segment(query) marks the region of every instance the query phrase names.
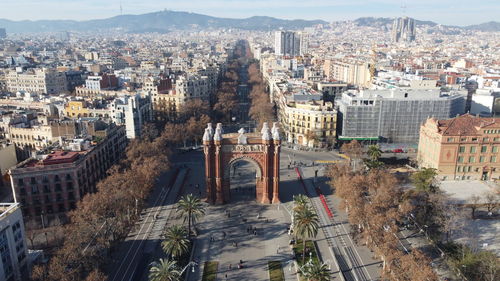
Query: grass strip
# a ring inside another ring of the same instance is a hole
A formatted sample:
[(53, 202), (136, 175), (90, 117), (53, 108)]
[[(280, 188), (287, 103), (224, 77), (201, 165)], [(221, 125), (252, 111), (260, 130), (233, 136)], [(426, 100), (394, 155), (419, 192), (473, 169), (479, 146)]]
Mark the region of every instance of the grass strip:
[(203, 272), (202, 281), (216, 281), (216, 279), (218, 268), (218, 262), (216, 261), (208, 261), (204, 263), (204, 268)]
[(268, 267), (270, 279), (270, 281), (284, 281), (284, 274), (281, 262), (279, 261), (269, 261), (268, 263)]

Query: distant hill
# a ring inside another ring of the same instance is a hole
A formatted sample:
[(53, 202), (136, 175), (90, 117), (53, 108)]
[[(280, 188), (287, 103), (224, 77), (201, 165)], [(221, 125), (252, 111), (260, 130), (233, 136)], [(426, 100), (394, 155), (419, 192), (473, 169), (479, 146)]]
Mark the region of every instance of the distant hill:
[[(362, 17), (355, 20), (353, 21), (359, 26), (364, 26), (381, 27), (389, 25), (392, 25), (394, 18), (384, 18), (366, 17)], [(415, 20), (417, 26), (424, 25), (432, 26), (436, 26), (438, 24), (436, 23), (431, 21), (427, 21)]]
[[(359, 26), (386, 27), (393, 24), (394, 18), (387, 18), (365, 17), (361, 17), (353, 21)], [(461, 27), (459, 26), (444, 26), (448, 27), (469, 30), (475, 30), (491, 32), (500, 31), (500, 22), (491, 21), (486, 23)], [(435, 27), (439, 25), (439, 24), (432, 21), (424, 21), (415, 19), (416, 25), (419, 26), (423, 26), (425, 25), (431, 27)]]
[(486, 23), (476, 25), (472, 25), (465, 27), (465, 29), (472, 30), (477, 30), (481, 31), (492, 32), (497, 31), (495, 32), (500, 32), (500, 22), (491, 21)]
[(194, 13), (175, 11), (162, 11), (138, 15), (125, 15), (117, 16), (105, 19), (81, 21), (65, 20), (12, 21), (4, 19), (0, 19), (0, 27), (5, 27), (8, 32), (17, 33), (46, 32), (71, 31), (94, 31), (115, 29), (127, 32), (147, 32), (151, 31), (160, 32), (166, 32), (173, 29), (233, 28), (251, 30), (263, 30), (283, 28), (286, 29), (300, 29), (319, 24), (327, 24), (327, 22), (320, 20), (286, 20), (269, 17), (257, 16), (243, 19), (221, 18)]

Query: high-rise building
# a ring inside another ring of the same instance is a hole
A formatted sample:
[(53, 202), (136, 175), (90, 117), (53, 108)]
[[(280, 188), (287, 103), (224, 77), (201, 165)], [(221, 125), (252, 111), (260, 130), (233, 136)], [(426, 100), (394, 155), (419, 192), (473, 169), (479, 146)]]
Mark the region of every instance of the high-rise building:
[(275, 32), (275, 54), (280, 55), (297, 56), (302, 55), (307, 53), (308, 49), (308, 37), (306, 33), (302, 32), (280, 31)]
[(401, 17), (403, 18), (396, 18), (393, 23), (392, 32), (392, 41), (395, 42), (410, 42), (415, 40), (416, 36), (415, 26), (415, 22), (414, 19), (406, 17)]
[(0, 39), (8, 37), (6, 35), (6, 29), (4, 28), (0, 28)]

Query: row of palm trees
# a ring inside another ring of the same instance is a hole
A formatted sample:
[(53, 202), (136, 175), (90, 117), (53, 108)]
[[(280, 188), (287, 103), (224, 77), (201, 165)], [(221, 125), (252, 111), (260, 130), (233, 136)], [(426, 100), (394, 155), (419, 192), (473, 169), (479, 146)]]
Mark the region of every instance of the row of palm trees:
[(295, 237), (301, 239), (303, 244), (302, 261), (302, 266), (300, 270), (303, 276), (309, 281), (326, 281), (330, 279), (330, 275), (327, 266), (317, 261), (313, 262), (311, 259), (308, 263), (305, 263), (306, 251), (306, 242), (313, 239), (317, 236), (319, 228), (319, 219), (317, 213), (310, 204), (310, 201), (308, 197), (304, 195), (294, 195), (293, 218), (293, 229)]
[(182, 197), (177, 204), (177, 211), (183, 216), (184, 224), (187, 222), (187, 228), (183, 225), (176, 225), (169, 227), (165, 232), (164, 239), (160, 245), (167, 256), (167, 258), (152, 262), (149, 273), (149, 281), (174, 281), (179, 280), (183, 272), (178, 263), (181, 258), (189, 253), (192, 243), (191, 239), (192, 229), (198, 219), (205, 214), (205, 209), (200, 199), (190, 194)]

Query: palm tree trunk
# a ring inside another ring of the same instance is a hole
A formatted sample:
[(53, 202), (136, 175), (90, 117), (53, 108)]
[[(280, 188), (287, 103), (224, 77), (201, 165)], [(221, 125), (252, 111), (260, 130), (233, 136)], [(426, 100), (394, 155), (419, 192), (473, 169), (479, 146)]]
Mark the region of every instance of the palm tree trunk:
[(303, 238), (303, 258), (302, 265), (306, 264), (305, 263), (305, 256), (306, 244), (306, 240), (307, 239)]
[(191, 237), (191, 211), (189, 211), (188, 216), (188, 239), (192, 238)]

